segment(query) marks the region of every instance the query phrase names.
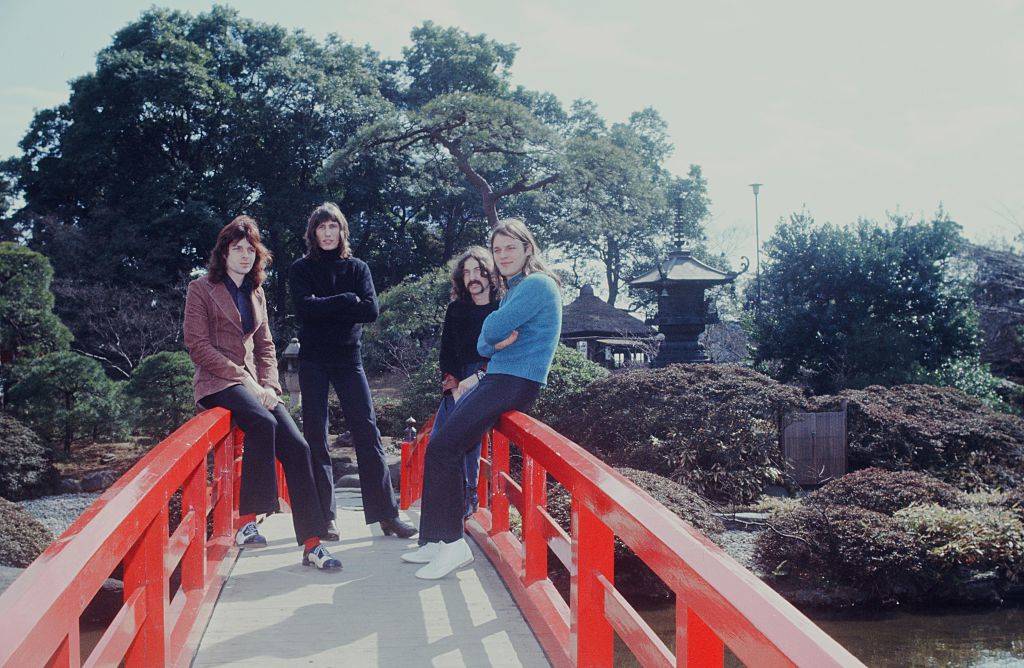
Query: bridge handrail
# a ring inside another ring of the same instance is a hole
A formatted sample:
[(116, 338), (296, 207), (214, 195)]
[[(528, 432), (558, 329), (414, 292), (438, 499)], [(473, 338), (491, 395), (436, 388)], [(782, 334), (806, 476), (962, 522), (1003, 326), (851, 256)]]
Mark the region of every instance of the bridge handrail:
[[(123, 659), (126, 666), (188, 665), (226, 574), (222, 568), (236, 552), (233, 536), (237, 515), (238, 432), (232, 429), (229, 411), (214, 408), (197, 415), (156, 446), (108, 489), (0, 595), (0, 666), (48, 665), (53, 666), (80, 666), (79, 620), (82, 613), (103, 583), (120, 563), (124, 571), (124, 604), (86, 660), (85, 666), (118, 665)], [(176, 530), (169, 536), (168, 511), (170, 498), (181, 489), (181, 520)], [(169, 577), (180, 566), (180, 586), (173, 599), (169, 599)], [(214, 452), (212, 487), (207, 485), (207, 454)], [(213, 514), (213, 534), (207, 539), (207, 516)]]
[[(723, 666), (726, 645), (746, 666), (860, 666), (864, 665), (774, 591), (700, 533), (608, 465), (541, 422), (518, 412), (504, 414), (492, 431), (481, 457), (480, 508), (466, 526), (500, 573), (553, 663), (560, 666), (612, 666), (614, 636), (616, 632), (645, 666)], [(617, 536), (676, 594), (676, 650), (673, 654), (614, 587), (614, 541)], [(422, 470), (428, 435), (426, 430), (412, 443), (403, 443), (402, 504), (406, 509), (422, 494)], [(548, 474), (571, 494), (572, 533), (568, 534), (548, 515), (546, 494)], [(548, 549), (566, 566), (571, 578), (570, 603), (566, 603), (548, 576)], [(510, 443), (519, 447), (523, 458), (521, 481), (510, 476)], [(522, 519), (522, 541), (510, 529), (509, 506), (517, 507)]]

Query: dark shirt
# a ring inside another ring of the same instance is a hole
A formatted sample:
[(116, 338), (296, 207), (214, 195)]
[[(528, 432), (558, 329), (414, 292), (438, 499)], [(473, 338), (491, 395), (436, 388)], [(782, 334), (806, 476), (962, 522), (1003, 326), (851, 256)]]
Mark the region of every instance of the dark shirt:
[(473, 363), (478, 363), (488, 360), (477, 352), (477, 341), (485, 318), (499, 307), (499, 302), (494, 302), (478, 306), (474, 302), (454, 301), (447, 306), (442, 332), (439, 364), (442, 376), (449, 373), (460, 381), (470, 374), (464, 370)]
[(360, 347), (361, 324), (372, 322), (378, 317), (378, 302), (369, 267), (362, 261), (355, 258), (314, 259), (308, 256), (295, 261), (289, 271), (290, 290), (299, 323), (300, 358), (324, 364), (361, 365)]
[(227, 288), (238, 310), (241, 319), (243, 335), (253, 331), (255, 326), (252, 305), (252, 283), (248, 275), (242, 281), (241, 286), (236, 286), (235, 282), (226, 275), (223, 281)]

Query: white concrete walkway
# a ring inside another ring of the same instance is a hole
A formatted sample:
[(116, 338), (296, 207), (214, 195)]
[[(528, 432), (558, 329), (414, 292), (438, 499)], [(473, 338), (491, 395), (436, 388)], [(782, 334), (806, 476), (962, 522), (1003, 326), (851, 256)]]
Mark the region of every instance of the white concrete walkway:
[[(243, 550), (222, 592), (192, 666), (402, 666), (549, 666), (542, 650), (497, 573), (474, 544), (475, 564), (438, 581), (423, 581), (412, 576), (417, 566), (400, 562), (400, 554), (415, 544), (415, 539), (409, 541), (383, 536), (378, 525), (365, 526), (358, 490), (339, 490), (340, 543), (325, 543), (345, 566), (341, 573), (323, 573), (301, 565), (301, 548), (295, 544), (290, 515), (274, 515), (260, 527), (269, 544), (266, 548)], [(407, 518), (418, 524), (415, 512)]]

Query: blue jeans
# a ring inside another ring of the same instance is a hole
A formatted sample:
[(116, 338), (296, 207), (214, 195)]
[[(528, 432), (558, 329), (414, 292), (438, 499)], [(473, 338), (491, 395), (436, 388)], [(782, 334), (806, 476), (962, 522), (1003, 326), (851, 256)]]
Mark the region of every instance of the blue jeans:
[[(474, 447), (466, 453), (463, 466), (466, 489), (466, 515), (471, 512), (474, 505), (478, 505), (478, 494), (479, 462), (482, 449), (482, 441), (478, 441)], [(438, 430), (445, 422), (457, 403), (449, 392), (445, 392), (437, 411), (429, 438), (432, 442)], [(483, 367), (484, 362), (467, 363), (460, 371), (460, 378), (465, 378)]]

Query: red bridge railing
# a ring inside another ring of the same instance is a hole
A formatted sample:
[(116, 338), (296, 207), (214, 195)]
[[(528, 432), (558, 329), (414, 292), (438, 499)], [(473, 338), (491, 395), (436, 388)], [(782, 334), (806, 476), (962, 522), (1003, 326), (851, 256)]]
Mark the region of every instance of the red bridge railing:
[[(147, 454), (98, 499), (8, 587), (0, 599), (0, 666), (102, 666), (123, 664), (129, 667), (189, 665), (236, 551), (233, 539), (237, 517), (237, 485), (240, 469), (241, 433), (232, 429), (229, 412), (217, 408), (197, 415)], [(80, 616), (101, 586), (120, 564), (123, 568), (124, 603), (88, 657), (80, 659)], [(181, 521), (171, 534), (169, 530), (169, 502), (181, 490)], [(171, 574), (180, 572), (180, 586), (171, 598)], [(207, 531), (208, 517), (212, 515), (212, 534)], [(208, 455), (212, 452), (212, 470), (208, 470)]]
[[(760, 668), (772, 666), (863, 666), (857, 659), (769, 587), (697, 531), (606, 464), (545, 425), (521, 413), (507, 413), (495, 427), (481, 457), (480, 510), (466, 523), (469, 531), (502, 576), (552, 662), (559, 666), (612, 667), (614, 635), (618, 635), (644, 666), (723, 666), (726, 646), (743, 664)], [(674, 654), (614, 587), (614, 541), (617, 536), (676, 594), (675, 650)], [(420, 498), (429, 424), (416, 440), (402, 445), (401, 504), (405, 509)], [(549, 475), (571, 493), (571, 536), (548, 515), (546, 493)], [(570, 603), (566, 603), (548, 576), (549, 549), (571, 574)], [(514, 444), (522, 453), (522, 476), (517, 482), (510, 474), (510, 447)], [(516, 507), (522, 519), (521, 541), (510, 529), (510, 507)]]

